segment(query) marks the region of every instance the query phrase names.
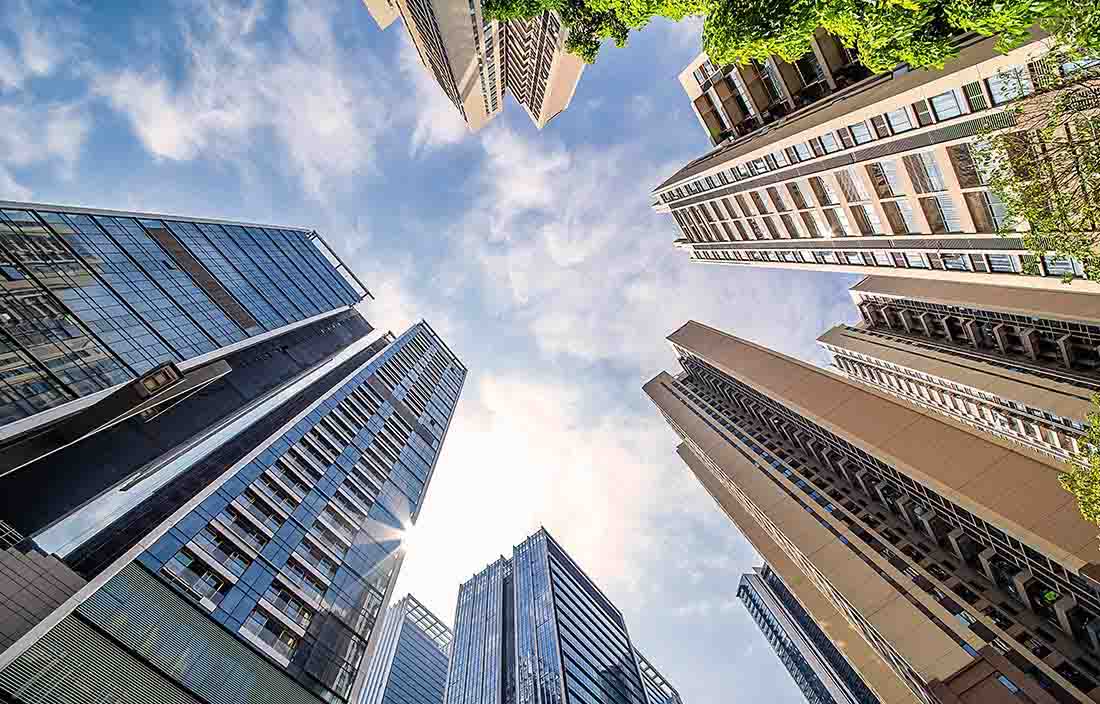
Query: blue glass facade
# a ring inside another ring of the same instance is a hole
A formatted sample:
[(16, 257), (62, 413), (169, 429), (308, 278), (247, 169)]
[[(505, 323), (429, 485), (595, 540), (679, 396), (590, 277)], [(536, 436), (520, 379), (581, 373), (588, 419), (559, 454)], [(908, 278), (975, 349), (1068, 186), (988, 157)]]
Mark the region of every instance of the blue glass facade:
[(359, 704), (442, 704), (445, 692), (449, 654), (453, 635), (451, 630), (410, 594), (388, 608), (375, 652), (370, 662)]
[[(334, 380), (322, 378), (324, 393), (298, 413), (285, 419), (276, 409), (215, 448), (208, 468), (201, 457), (188, 457), (200, 474), (185, 472), (135, 510), (126, 530), (147, 533), (146, 550), (134, 549), (97, 577), (104, 582), (56, 627), (14, 655), (0, 654), (0, 690), (14, 690), (22, 672), (35, 671), (35, 663), (63, 646), (67, 634), (90, 628), (128, 646), (128, 653), (204, 702), (254, 701), (272, 689), (286, 693), (282, 701), (355, 701), (358, 672), (402, 559), (402, 534), (416, 520), (464, 380), (466, 370), (426, 323), (419, 323), (386, 347)], [(40, 675), (40, 687), (82, 687), (96, 669), (90, 664), (82, 670)], [(178, 508), (174, 502), (188, 485), (202, 489)], [(218, 452), (239, 451), (241, 458), (229, 465), (216, 461)], [(172, 515), (154, 526), (147, 523), (167, 510)], [(189, 633), (185, 647), (180, 644), (179, 632)], [(111, 534), (100, 549), (111, 548)], [(259, 427), (263, 438), (248, 435)], [(50, 677), (71, 677), (60, 683)]]
[[(514, 548), (511, 560), (501, 558), (460, 587), (446, 704), (654, 704), (643, 682), (639, 660), (620, 612), (544, 529)], [(648, 663), (656, 681), (665, 682)], [(665, 684), (671, 696), (676, 691)]]
[(320, 240), (309, 231), (117, 212), (22, 204), (0, 208), (0, 427), (138, 377), (163, 364), (184, 362), (262, 333), (357, 303), (367, 292), (344, 276), (322, 251)]

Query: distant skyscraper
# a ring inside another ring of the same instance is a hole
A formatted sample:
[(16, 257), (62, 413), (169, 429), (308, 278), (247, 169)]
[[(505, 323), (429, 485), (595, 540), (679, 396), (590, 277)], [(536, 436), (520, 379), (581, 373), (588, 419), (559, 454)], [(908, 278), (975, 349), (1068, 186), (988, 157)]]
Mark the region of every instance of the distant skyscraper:
[(1067, 288), (1060, 291), (1038, 291), (1016, 288), (867, 276), (849, 291), (862, 319), (858, 325), (837, 325), (818, 339), (833, 356), (837, 370), (847, 377), (946, 416), (968, 427), (1030, 448), (1061, 461), (1076, 455), (1093, 394), (1100, 392), (1100, 296)]
[(1100, 693), (1100, 566), (1096, 558), (1096, 527), (1080, 517), (1074, 497), (1061, 488), (1055, 467), (932, 417), (890, 396), (738, 338), (691, 321), (670, 336), (684, 372), (674, 376), (662, 372), (644, 388), (683, 442), (677, 451), (690, 469), (882, 702), (966, 703), (1005, 702), (1090, 702)]
[[(680, 700), (673, 689), (647, 661), (644, 676), (621, 613), (543, 528), (513, 549), (512, 559), (500, 558), (459, 588), (446, 704), (595, 704), (606, 701), (627, 704), (651, 704)], [(669, 694), (664, 699), (656, 698), (656, 690)]]
[(446, 684), (449, 655), (453, 632), (410, 594), (388, 608), (378, 641), (378, 645), (369, 664), (360, 704), (443, 704)]
[[(0, 475), (133, 416), (151, 418), (234, 371), (243, 363), (242, 350), (278, 355), (288, 343), (275, 340), (293, 334), (319, 337), (321, 329), (351, 317), (349, 310), (369, 293), (314, 231), (204, 219), (0, 201), (0, 457)], [(220, 406), (227, 414), (255, 398), (258, 388), (285, 382), (305, 360), (284, 359), (281, 364), (269, 364), (263, 379), (252, 369), (249, 389), (242, 389), (237, 400), (222, 399)], [(312, 352), (311, 363), (336, 350)], [(370, 330), (360, 325), (353, 338)], [(226, 367), (229, 355), (239, 356)]]
[(677, 691), (635, 647), (635, 653), (637, 657), (642, 680), (649, 704), (682, 704), (682, 699)]
[(363, 659), (374, 649), (383, 610), (403, 559), (402, 537), (419, 513), (465, 377), (465, 368), (425, 322), (418, 323), (400, 336), (363, 340), (260, 399), (212, 434), (158, 460), (141, 475), (111, 488), (26, 539), (11, 530), (0, 558), (0, 628), (0, 693), (27, 702), (143, 701), (152, 703), (274, 701), (291, 704), (356, 703), (366, 672)]
[(839, 651), (786, 587), (779, 576), (766, 565), (742, 576), (737, 594), (769, 643), (810, 704), (878, 704), (878, 700)]
[[(745, 67), (720, 69), (701, 56), (680, 78), (702, 122), (721, 144), (683, 167), (653, 190), (653, 209), (673, 215), (681, 236), (674, 242), (695, 261), (724, 265), (854, 273), (951, 281), (972, 281), (1031, 288), (1060, 289), (1063, 275), (1082, 276), (1081, 262), (1051, 255), (1034, 261), (1020, 234), (1027, 225), (1008, 221), (1005, 207), (991, 190), (970, 145), (990, 130), (1012, 129), (1017, 124), (1011, 102), (1045, 84), (1050, 77), (1078, 70), (1081, 64), (1049, 54), (1049, 42), (1033, 41), (1004, 54), (996, 49), (997, 37), (964, 37), (957, 57), (940, 70), (898, 71), (860, 79), (842, 88), (836, 77), (859, 78), (849, 56), (824, 32), (815, 36), (814, 51), (791, 65), (775, 59)], [(1099, 292), (1100, 284), (1080, 279), (1074, 287)]]
[(504, 23), (484, 17), (480, 0), (469, 0), (469, 7), (444, 0), (365, 0), (368, 10), (382, 29), (388, 27), (397, 17), (401, 17), (423, 64), (458, 110), (471, 130), (476, 131), (502, 111), (506, 90), (522, 105), (539, 130), (570, 104), (585, 63), (564, 49), (568, 33), (555, 13), (547, 12), (532, 20), (515, 20)]

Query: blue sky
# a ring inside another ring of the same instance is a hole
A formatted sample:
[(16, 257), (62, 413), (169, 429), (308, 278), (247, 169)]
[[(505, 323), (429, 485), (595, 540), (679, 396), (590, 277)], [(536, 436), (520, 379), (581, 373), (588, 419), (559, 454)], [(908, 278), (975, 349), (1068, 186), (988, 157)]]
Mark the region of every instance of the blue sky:
[(0, 14), (0, 198), (233, 218), (315, 228), (341, 250), (378, 297), (365, 312), (374, 325), (399, 331), (422, 316), (444, 335), (471, 371), (400, 582), (449, 622), (458, 584), (544, 524), (623, 609), (637, 644), (692, 704), (799, 702), (799, 695), (736, 599), (737, 579), (756, 562), (751, 550), (675, 456), (675, 437), (640, 391), (645, 380), (675, 363), (666, 335), (690, 317), (819, 363), (813, 339), (830, 324), (853, 317), (842, 276), (690, 265), (672, 246), (674, 224), (649, 210), (650, 188), (708, 145), (675, 76), (699, 49), (698, 25), (656, 23), (620, 50), (605, 46), (598, 63), (586, 70), (570, 109), (539, 133), (514, 102), (483, 132), (471, 136), (416, 58), (400, 25), (381, 33), (358, 0), (238, 4), (233, 1), (134, 3), (5, 1)]

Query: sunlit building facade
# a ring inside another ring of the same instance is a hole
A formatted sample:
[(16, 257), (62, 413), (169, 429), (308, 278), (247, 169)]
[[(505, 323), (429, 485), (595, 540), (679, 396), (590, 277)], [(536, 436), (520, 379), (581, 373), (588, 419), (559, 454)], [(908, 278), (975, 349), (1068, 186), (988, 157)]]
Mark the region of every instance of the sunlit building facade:
[[(662, 704), (680, 699), (670, 684), (647, 662), (648, 675), (643, 675), (622, 614), (543, 528), (513, 549), (512, 559), (502, 557), (460, 587), (445, 704), (599, 704), (610, 701), (626, 704)], [(656, 690), (669, 693), (662, 699), (654, 699)]]
[(400, 17), (423, 65), (459, 112), (471, 131), (477, 131), (503, 111), (505, 93), (510, 93), (525, 110), (537, 128), (541, 129), (555, 116), (566, 109), (571, 101), (585, 65), (581, 59), (565, 50), (568, 32), (555, 12), (547, 11), (532, 19), (503, 22), (484, 16), (481, 0), (468, 0), (468, 6), (438, 0), (365, 0), (366, 8), (383, 30)]
[[(136, 481), (119, 484), (31, 537), (12, 530), (0, 565), (4, 572), (4, 649), (0, 654), (0, 692), (19, 701), (86, 702), (141, 697), (142, 702), (356, 702), (366, 674), (365, 659), (375, 646), (383, 612), (404, 556), (401, 540), (419, 513), (465, 377), (465, 368), (426, 322), (418, 323), (400, 336), (365, 337), (286, 386), (268, 394), (212, 435), (157, 464)], [(44, 595), (50, 595), (57, 607), (43, 608)], [(33, 570), (37, 580), (12, 579)]]
[(390, 606), (381, 629), (377, 647), (370, 661), (360, 704), (443, 704), (446, 684), (450, 647), (453, 636), (452, 630), (410, 594)]
[[(815, 38), (815, 54), (804, 58), (807, 67), (776, 62), (725, 69), (704, 60), (680, 78), (708, 132), (723, 135), (717, 148), (687, 164), (653, 190), (653, 210), (673, 216), (680, 235), (674, 243), (697, 262), (727, 265), (838, 272), (1058, 289), (1064, 276), (1083, 276), (1081, 262), (1051, 255), (1035, 259), (1023, 242), (1026, 223), (1010, 222), (1005, 207), (988, 186), (989, 173), (971, 147), (986, 134), (1016, 128), (1012, 102), (1081, 67), (1079, 62), (1056, 58), (1045, 41), (1034, 41), (1004, 53), (996, 49), (997, 38), (970, 36), (960, 40), (958, 56), (939, 70), (910, 71), (905, 67), (834, 88), (824, 77), (846, 60), (819, 49), (832, 45), (827, 35)], [(810, 90), (801, 106), (789, 87)], [(1081, 279), (1076, 286), (1100, 292), (1099, 284)]]
[(1100, 693), (1100, 619), (1100, 571), (1096, 559), (1096, 527), (1080, 517), (1074, 497), (1060, 487), (1056, 467), (935, 418), (889, 395), (692, 321), (669, 336), (683, 368), (676, 376), (662, 372), (644, 388), (681, 440), (677, 453), (881, 702), (1090, 702)]
[(753, 61), (744, 65), (717, 66), (705, 53), (699, 54), (679, 75), (680, 83), (691, 102), (694, 113), (715, 147), (725, 141), (745, 136), (790, 114), (829, 97), (837, 91), (867, 78), (871, 74), (841, 41), (820, 28), (811, 39), (809, 51), (792, 64), (775, 55), (763, 62)]
[(856, 382), (865, 384), (946, 417), (966, 427), (1031, 449), (1058, 463), (1079, 456), (1088, 413), (1096, 409), (1090, 398), (1100, 391), (1100, 296), (1067, 287), (1058, 291), (1034, 291), (1016, 288), (867, 276), (849, 291), (861, 318), (857, 325), (836, 325), (817, 340), (833, 357), (835, 370)]
[(741, 577), (737, 593), (745, 608), (785, 667), (809, 704), (878, 704), (878, 700), (828, 637), (817, 625), (774, 571), (767, 564)]

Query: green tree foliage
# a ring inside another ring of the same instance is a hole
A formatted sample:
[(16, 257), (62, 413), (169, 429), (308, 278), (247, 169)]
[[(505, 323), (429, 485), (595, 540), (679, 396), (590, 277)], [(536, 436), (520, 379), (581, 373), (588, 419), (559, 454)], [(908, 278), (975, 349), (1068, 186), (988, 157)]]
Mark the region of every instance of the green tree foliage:
[(1085, 51), (1100, 50), (1100, 5), (1093, 0), (485, 0), (484, 11), (492, 18), (503, 20), (534, 18), (546, 10), (556, 11), (569, 31), (568, 50), (593, 63), (604, 38), (623, 47), (630, 31), (643, 29), (654, 16), (679, 21), (689, 16), (704, 17), (703, 47), (712, 61), (720, 65), (765, 59), (772, 53), (792, 62), (810, 50), (810, 41), (816, 29), (823, 28), (860, 53), (861, 61), (873, 71), (887, 71), (904, 62), (915, 68), (940, 67), (955, 54), (949, 38), (960, 33), (971, 32), (999, 36), (1002, 49), (1023, 41), (1037, 22), (1058, 39)]
[[(1100, 282), (1100, 104), (1100, 66), (1079, 70), (1036, 87), (1035, 93), (1014, 103), (1008, 110), (1016, 125), (1011, 129), (988, 135), (972, 147), (972, 154), (991, 191), (1004, 205), (1007, 219), (1014, 229), (1025, 223), (1031, 228), (1022, 234), (1023, 242), (1037, 260), (1047, 254), (1075, 259), (1083, 264), (1085, 278)], [(1066, 275), (1065, 282), (1072, 282), (1072, 275)]]
[(1097, 410), (1089, 414), (1087, 430), (1079, 442), (1085, 449), (1080, 463), (1072, 463), (1068, 465), (1068, 470), (1059, 477), (1061, 485), (1077, 499), (1079, 510), (1084, 518), (1093, 523), (1100, 524), (1100, 396), (1093, 396), (1093, 403)]

